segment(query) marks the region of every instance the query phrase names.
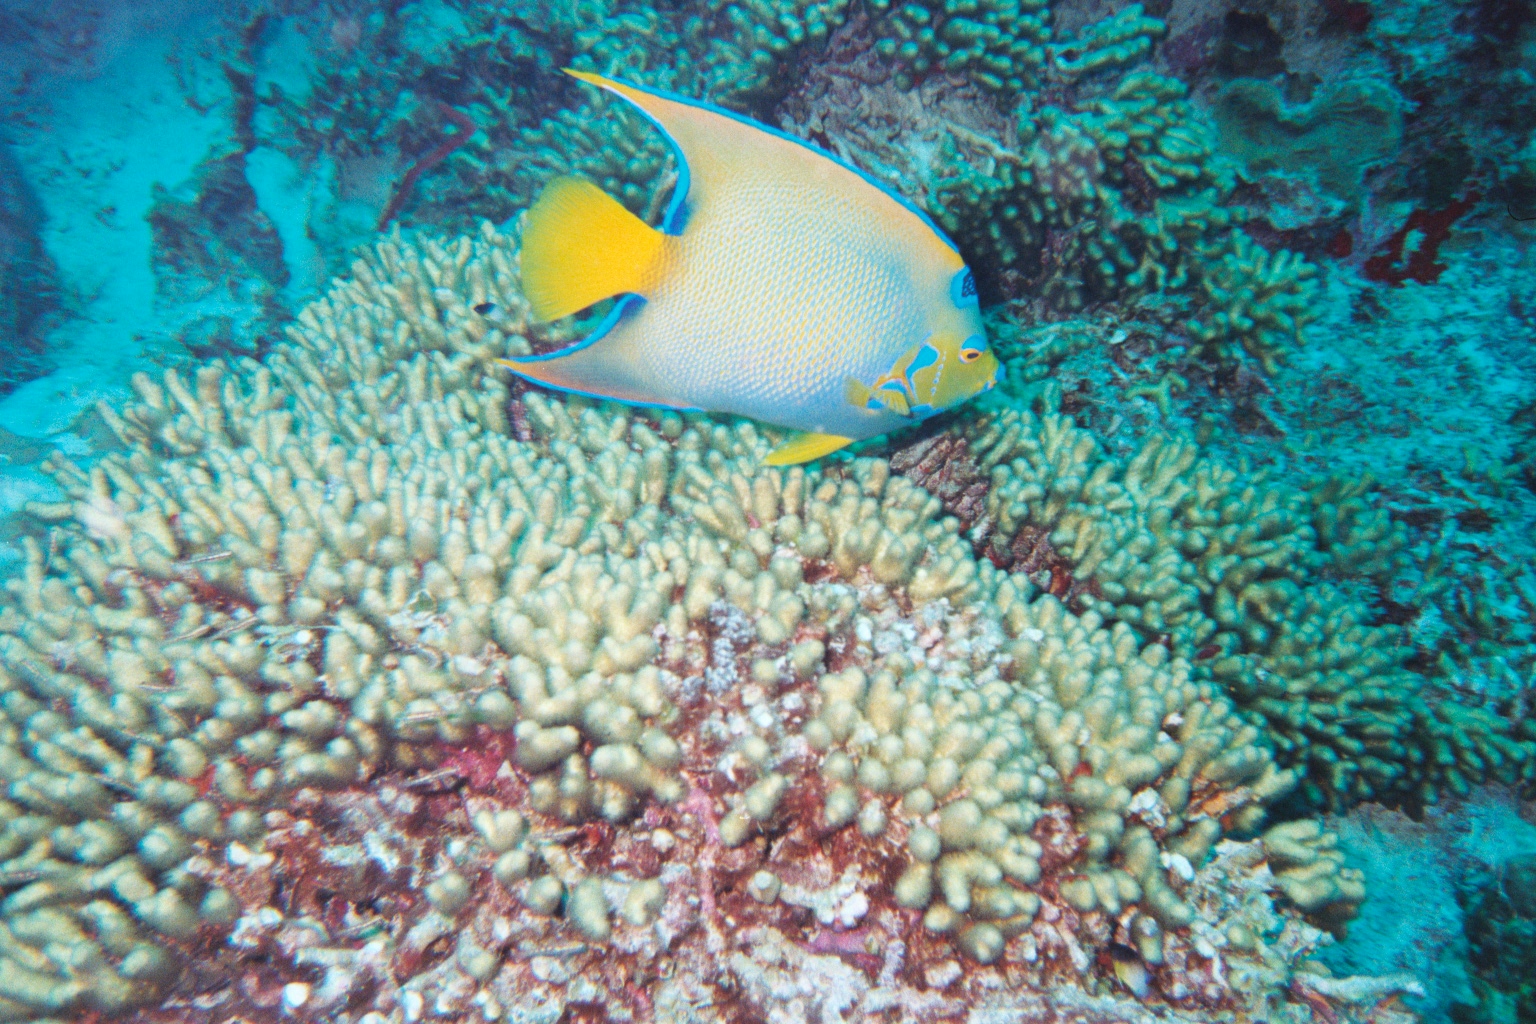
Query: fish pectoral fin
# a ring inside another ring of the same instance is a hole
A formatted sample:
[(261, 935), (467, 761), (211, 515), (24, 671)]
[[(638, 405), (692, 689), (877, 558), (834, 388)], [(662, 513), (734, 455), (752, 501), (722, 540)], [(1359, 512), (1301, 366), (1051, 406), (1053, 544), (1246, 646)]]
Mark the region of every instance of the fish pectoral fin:
[(779, 445), (767, 457), (766, 464), (772, 466), (786, 466), (809, 462), (839, 450), (852, 443), (853, 439), (841, 436), (811, 432), (799, 435)]
[(910, 416), (910, 406), (906, 396), (899, 386), (886, 385), (878, 388), (872, 388), (851, 377), (845, 383), (845, 399), (854, 407), (862, 409), (873, 409), (882, 408), (902, 416)]
[(873, 400), (883, 405), (890, 411), (902, 416), (911, 416), (911, 408), (906, 395), (901, 390), (893, 388), (881, 388), (874, 391)]
[(665, 236), (639, 219), (616, 200), (584, 178), (564, 177), (551, 181), (528, 212), (522, 238), (521, 271), (523, 290), (537, 319), (546, 321), (573, 314), (603, 299), (627, 293), (640, 294), (663, 248)]

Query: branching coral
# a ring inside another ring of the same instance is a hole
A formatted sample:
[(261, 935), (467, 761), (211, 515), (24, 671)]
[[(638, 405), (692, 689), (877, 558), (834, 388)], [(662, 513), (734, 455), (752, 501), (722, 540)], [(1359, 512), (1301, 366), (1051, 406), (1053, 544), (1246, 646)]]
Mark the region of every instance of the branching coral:
[(1333, 833), (1324, 831), (1319, 821), (1303, 820), (1278, 825), (1264, 833), (1263, 842), (1268, 865), (1279, 887), (1289, 901), (1315, 919), (1341, 933), (1347, 922), (1355, 917), (1366, 892), (1363, 872), (1344, 866), (1344, 854), (1337, 849), (1338, 837)]
[(620, 7), (598, 24), (575, 33), (576, 65), (742, 108), (785, 88), (782, 72), (786, 62), (801, 45), (825, 43), (830, 32), (841, 26), (849, 15), (849, 0), (745, 0), (735, 3), (692, 3), (664, 13), (648, 6)]
[[(349, 1017), (369, 1010), (627, 1002), (634, 1009), (779, 996), (758, 983), (788, 957), (831, 972), (869, 957), (973, 1004), (999, 983), (986, 962), (1060, 985), (1126, 944), (1147, 993), (1188, 1014), (1229, 999), (1219, 964), (1288, 973), (1239, 927), (1212, 947), (1193, 880), (1225, 828), (1251, 828), (1291, 783), (1254, 727), (1183, 659), (975, 559), (936, 499), (873, 460), (813, 471), (763, 468), (770, 441), (751, 426), (602, 410), (528, 395), (512, 403), (491, 357), (526, 349), (513, 248), (490, 228), (450, 245), (388, 241), (306, 312), (268, 360), (137, 381), (138, 402), (106, 417), (127, 447), (87, 470), (57, 459), (51, 468), (71, 500), (33, 511), (58, 522), (0, 613), (0, 734), (6, 935), (0, 997), (17, 1020), (160, 1001), (267, 1017), (295, 1009)], [(181, 988), (179, 965), (231, 957), (227, 983)]]
[(690, 4), (666, 10), (631, 4), (583, 3), (558, 16), (521, 9), (518, 4), (468, 5), (454, 13), (464, 29), (437, 46), (414, 49), (403, 41), (423, 15), (413, 8), (369, 20), (352, 52), (324, 72), (309, 96), (265, 95), (257, 124), (271, 144), (298, 149), (307, 160), (323, 152), (354, 161), (394, 149), (427, 153), (437, 141), (435, 117), (418, 124), (420, 109), (435, 111), (433, 100), (467, 110), (481, 131), (423, 182), (422, 195), (406, 206), (445, 224), (467, 224), (466, 205), (478, 216), (502, 221), (528, 205), (548, 178), (561, 173), (586, 174), (641, 213), (661, 185), (665, 147), (639, 117), (623, 112), (616, 117), (603, 99), (571, 111), (563, 102), (581, 95), (574, 90), (534, 88), (536, 79), (554, 81), (561, 65), (593, 70), (745, 110), (787, 88), (782, 74), (789, 56), (800, 46), (821, 41), (847, 17), (847, 0), (819, 3), (754, 3)]
[(945, 4), (893, 3), (889, 0), (872, 0), (872, 9), (885, 14), (871, 26), (877, 37), (876, 51), (887, 59), (894, 59), (902, 70), (896, 74), (897, 88), (910, 89), (914, 78), (934, 70), (967, 72), (972, 78), (993, 90), (1018, 92), (1034, 84), (1046, 57), (1045, 45), (1050, 37), (1047, 0), (947, 0)]
[(1273, 254), (1263, 249), (1241, 230), (1232, 233), (1229, 250), (1208, 260), (1199, 282), (1210, 312), (1207, 318), (1190, 321), (1189, 330), (1197, 340), (1196, 351), (1213, 363), (1237, 363), (1235, 348), (1240, 347), (1267, 372), (1274, 372), (1290, 350), (1302, 344), (1302, 328), (1317, 315), (1312, 310), (1316, 267), (1286, 249)]
[[(1025, 281), (1057, 307), (1071, 309), (1112, 297), (1155, 294), (1171, 302), (1194, 300), (1190, 353), (1209, 363), (1229, 366), (1249, 358), (1271, 371), (1302, 338), (1315, 267), (1290, 251), (1267, 252), (1242, 230), (1243, 210), (1230, 202), (1236, 180), (1234, 168), (1218, 154), (1214, 131), (1189, 102), (1183, 82), (1146, 70), (1122, 70), (1146, 55), (1163, 24), (1133, 7), (1083, 30), (1080, 38), (1052, 44), (1044, 103), (1020, 102), (1002, 128), (943, 117), (911, 127), (932, 137), (910, 147), (917, 156), (894, 153), (896, 145), (827, 114), (845, 145), (869, 150), (868, 163), (898, 166), (900, 179), (965, 250), (986, 281), (1017, 293)], [(861, 119), (882, 107), (872, 87), (864, 86)]]
[(1410, 651), (1395, 627), (1374, 625), (1371, 609), (1340, 585), (1351, 574), (1384, 571), (1404, 544), (1403, 529), (1363, 506), (1360, 486), (1321, 481), (1309, 496), (1264, 486), (1262, 478), (1205, 461), (1191, 443), (1155, 437), (1125, 463), (1109, 456), (1066, 416), (1008, 411), (972, 428), (970, 448), (979, 468), (993, 471), (982, 535), (994, 559), (1007, 565), (1042, 538), (1070, 567), (1072, 593), (1112, 621), (1131, 623), (1144, 638), (1166, 638), (1175, 653), (1194, 660), (1277, 744), (1281, 763), (1302, 768), (1310, 797), (1336, 805), (1366, 799), (1432, 802), (1443, 789), (1460, 792), (1481, 779), (1517, 780), (1530, 770), (1532, 750), (1510, 736), (1508, 723), (1486, 711), (1431, 699), (1422, 677), (1404, 668)]
[(625, 103), (600, 98), (581, 107), (556, 114), (522, 133), (517, 143), (524, 156), (508, 176), (505, 191), (527, 205), (545, 182), (561, 174), (583, 175), (626, 204), (634, 212), (653, 222), (660, 218), (661, 202), (668, 198), (676, 176), (665, 142)]
[(1150, 52), (1155, 40), (1165, 34), (1166, 26), (1161, 20), (1147, 15), (1142, 4), (1134, 3), (1084, 28), (1077, 38), (1064, 40), (1050, 48), (1051, 63), (1056, 75), (1068, 80), (1076, 80), (1110, 68), (1129, 66), (1141, 60)]

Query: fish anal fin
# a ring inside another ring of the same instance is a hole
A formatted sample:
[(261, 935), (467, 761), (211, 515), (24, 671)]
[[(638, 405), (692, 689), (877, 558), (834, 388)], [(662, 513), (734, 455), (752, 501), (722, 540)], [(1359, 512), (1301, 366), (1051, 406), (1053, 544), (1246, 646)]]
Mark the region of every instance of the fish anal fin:
[(627, 293), (640, 294), (650, 283), (666, 238), (592, 183), (576, 177), (561, 177), (549, 183), (528, 212), (522, 238), (521, 267), (523, 289), (536, 318), (546, 321), (573, 314), (603, 299)]
[(773, 466), (785, 466), (806, 463), (832, 453), (852, 443), (852, 439), (847, 437), (812, 432), (799, 435), (779, 445), (767, 457), (766, 464)]

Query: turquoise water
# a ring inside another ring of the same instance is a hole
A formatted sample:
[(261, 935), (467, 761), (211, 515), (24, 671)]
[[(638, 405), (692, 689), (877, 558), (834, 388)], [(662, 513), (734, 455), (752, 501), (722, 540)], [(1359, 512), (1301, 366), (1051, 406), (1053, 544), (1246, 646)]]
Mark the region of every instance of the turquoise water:
[[(1536, 1021), (1536, 384), (1536, 9), (1526, 2), (1092, 3), (1038, 0), (487, 3), (7, 3), (0, 7), (0, 573), (0, 1019), (23, 1021), (1217, 1021)], [(874, 401), (900, 427), (795, 467), (768, 458), (810, 421), (732, 417), (723, 382), (761, 379)], [(506, 365), (575, 345), (618, 317), (631, 381), (545, 391)], [(943, 318), (971, 307), (960, 260), (972, 270), (994, 388), (950, 365)], [(582, 177), (618, 202), (552, 217), (523, 244), (528, 211), (560, 176)], [(689, 311), (688, 382), (644, 354), (661, 309)], [(547, 323), (535, 265), (597, 305)], [(632, 83), (680, 147), (622, 98), (561, 74), (562, 67)], [(708, 105), (682, 123), (647, 96)], [(895, 299), (859, 306), (877, 278)]]

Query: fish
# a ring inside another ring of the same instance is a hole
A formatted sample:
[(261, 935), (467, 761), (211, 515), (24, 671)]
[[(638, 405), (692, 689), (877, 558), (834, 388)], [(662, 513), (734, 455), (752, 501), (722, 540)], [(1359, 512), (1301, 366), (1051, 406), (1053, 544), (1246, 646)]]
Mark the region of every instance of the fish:
[(815, 146), (714, 105), (568, 68), (565, 73), (632, 103), (665, 136), (677, 156), (678, 180), (659, 228), (653, 228), (587, 179), (571, 176), (552, 180), (527, 212), (522, 235), (521, 282), (532, 313), (541, 322), (572, 315), (608, 298), (619, 299), (587, 338), (556, 352), (500, 361), (523, 379), (557, 390), (641, 406), (733, 414), (801, 432), (769, 452), (769, 465), (801, 464), (921, 420), (995, 387), (1004, 371), (986, 339), (975, 278), (952, 241), (918, 207)]
[(1147, 966), (1135, 950), (1118, 942), (1111, 942), (1106, 949), (1116, 978), (1139, 999), (1145, 1000), (1150, 991)]

